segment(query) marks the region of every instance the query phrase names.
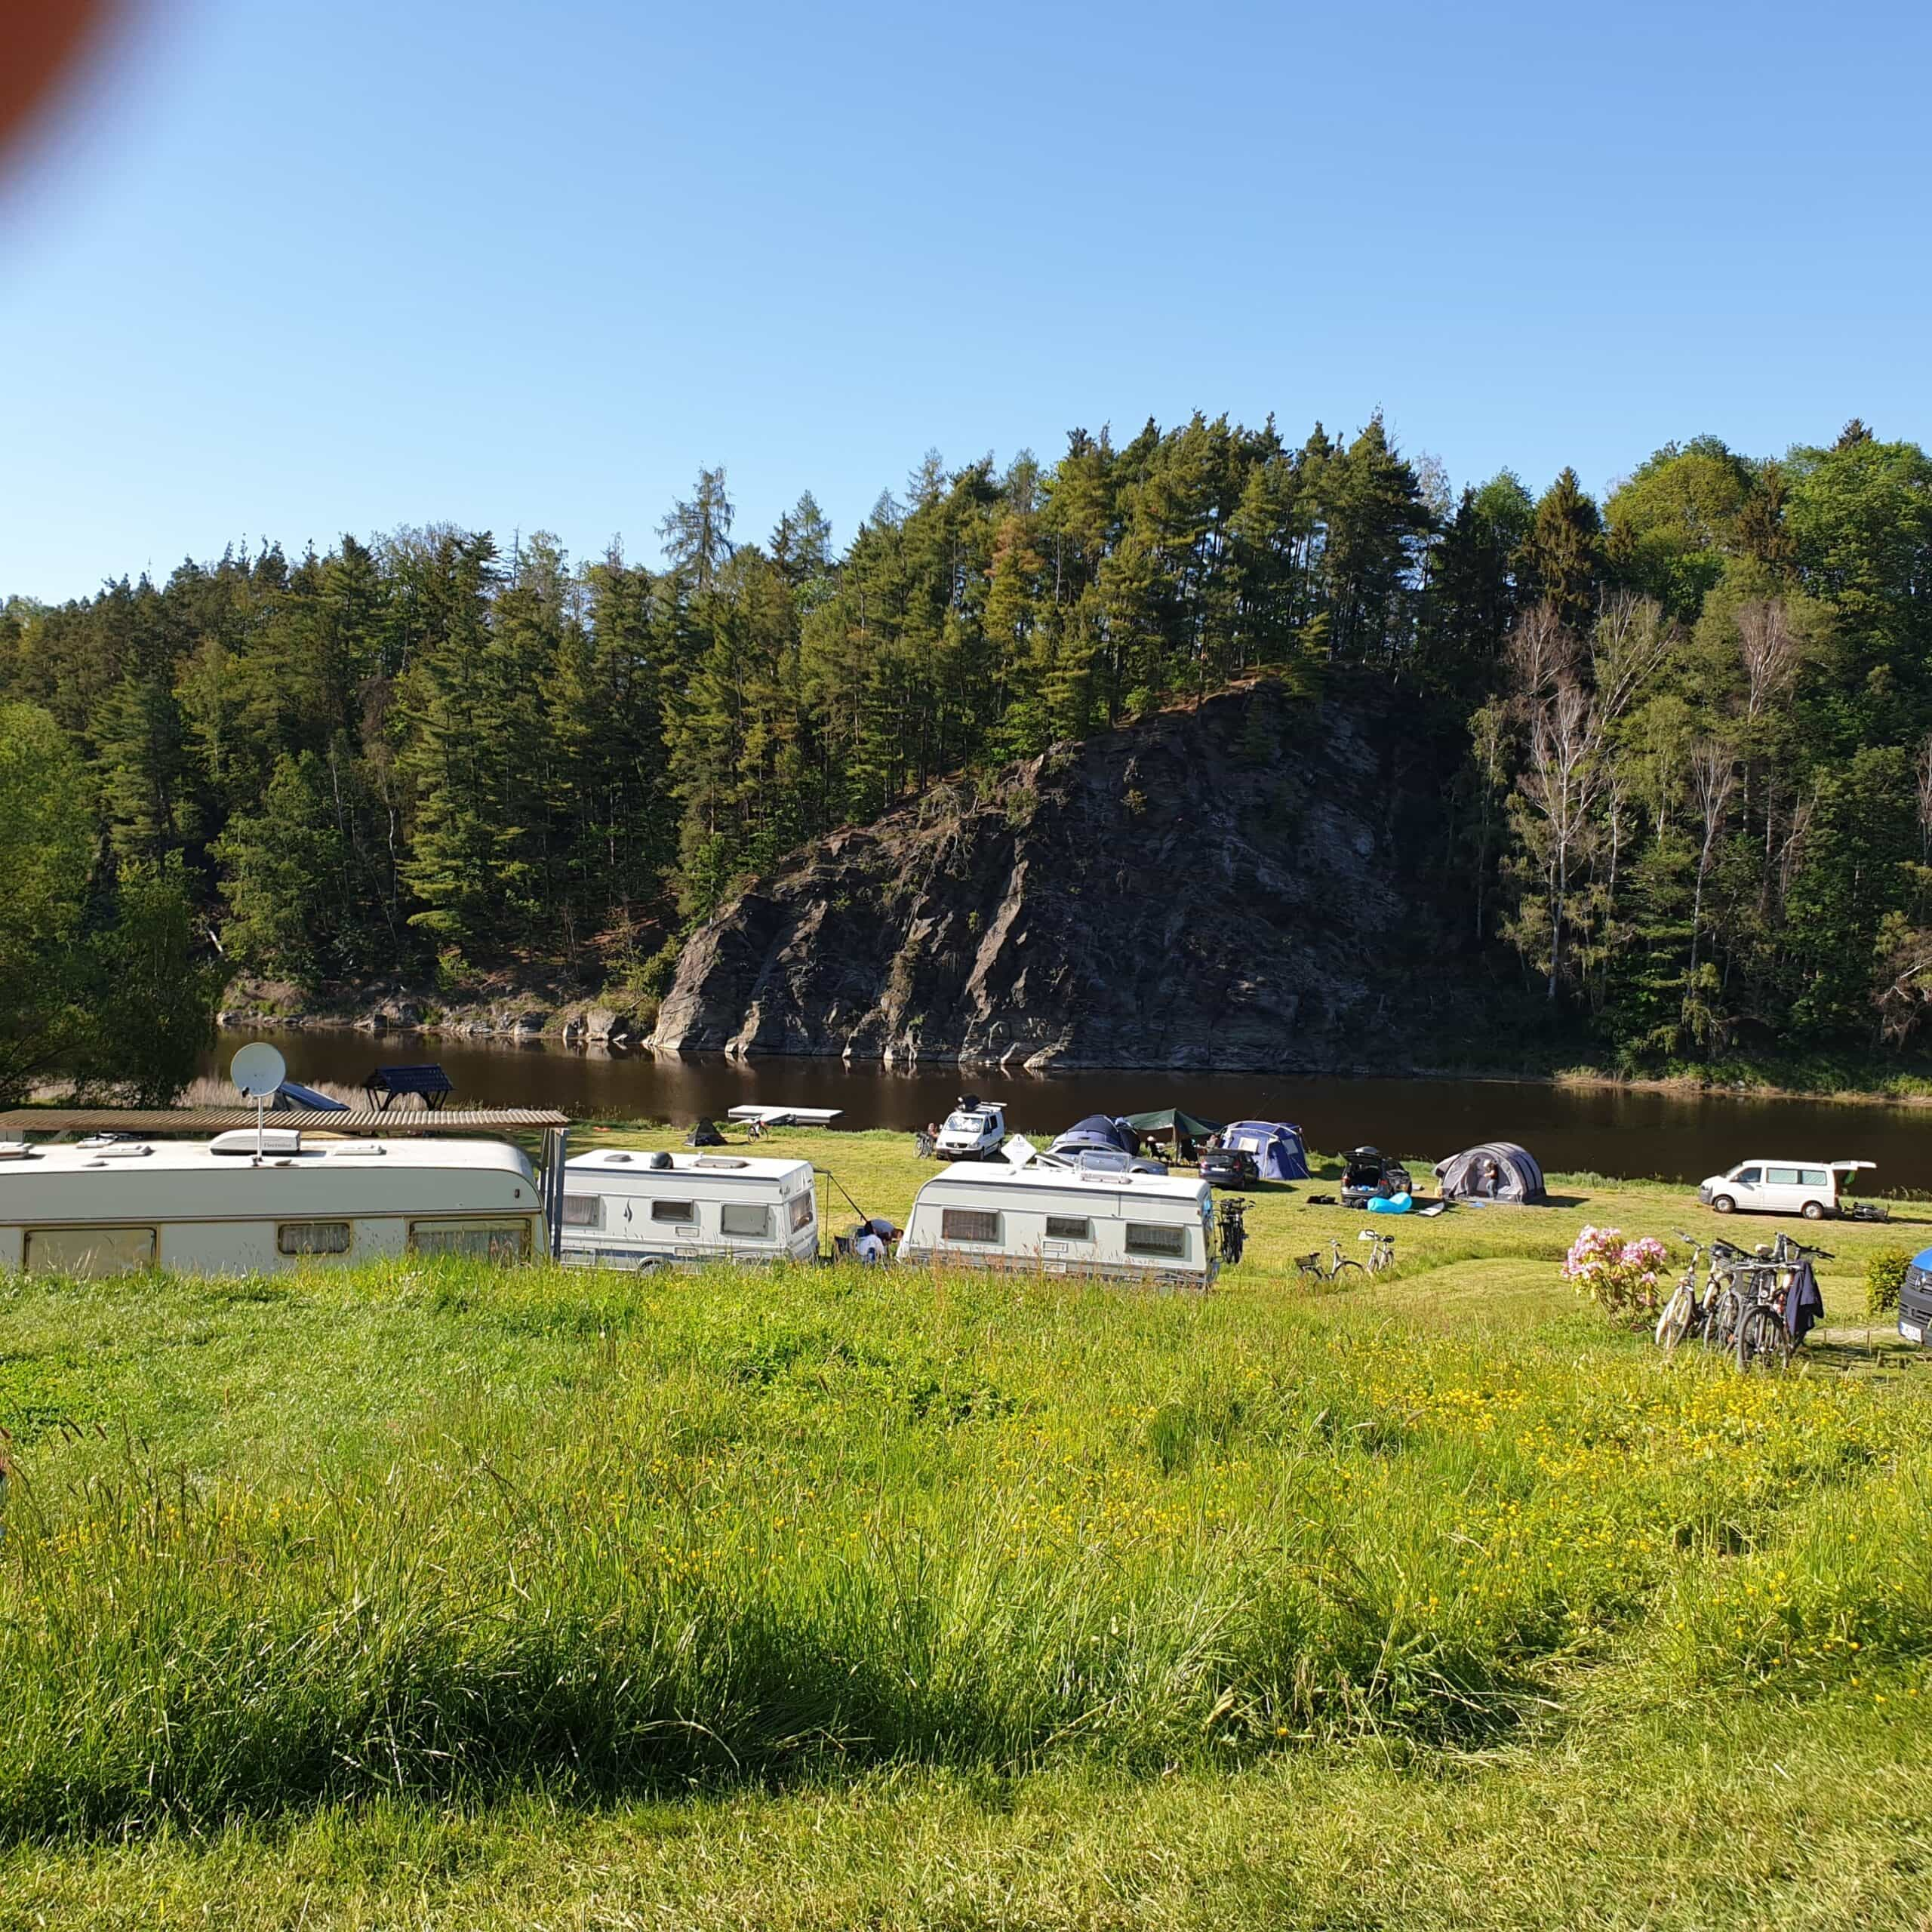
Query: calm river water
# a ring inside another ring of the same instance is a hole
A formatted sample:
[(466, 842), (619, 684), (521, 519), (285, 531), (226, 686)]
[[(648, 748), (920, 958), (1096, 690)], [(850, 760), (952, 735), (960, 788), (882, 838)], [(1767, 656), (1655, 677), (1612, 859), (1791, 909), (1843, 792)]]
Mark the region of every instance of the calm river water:
[(334, 1029), (220, 1036), (214, 1072), (250, 1037), (272, 1039), (297, 1080), (359, 1085), (375, 1065), (436, 1060), (450, 1072), (458, 1099), (479, 1104), (552, 1106), (577, 1117), (689, 1121), (750, 1102), (841, 1108), (841, 1126), (912, 1128), (943, 1115), (963, 1087), (1007, 1103), (1010, 1124), (1038, 1139), (1094, 1112), (1117, 1114), (1179, 1105), (1211, 1121), (1278, 1118), (1300, 1123), (1312, 1147), (1332, 1151), (1364, 1143), (1433, 1159), (1486, 1139), (1519, 1140), (1552, 1170), (1693, 1181), (1749, 1156), (1872, 1159), (1879, 1167), (1860, 1191), (1878, 1193), (1932, 1191), (1932, 1109), (1463, 1079), (1358, 1078), (1122, 1071), (1014, 1077), (941, 1068), (908, 1074), (844, 1066), (837, 1060), (677, 1059), (486, 1041), (384, 1038)]

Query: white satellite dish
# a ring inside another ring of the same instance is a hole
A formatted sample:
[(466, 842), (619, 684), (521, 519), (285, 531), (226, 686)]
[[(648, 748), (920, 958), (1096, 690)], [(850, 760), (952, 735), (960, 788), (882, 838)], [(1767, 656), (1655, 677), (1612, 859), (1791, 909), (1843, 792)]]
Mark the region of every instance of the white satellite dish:
[(230, 1081), (245, 1100), (260, 1103), (273, 1098), (286, 1078), (287, 1066), (282, 1054), (270, 1044), (258, 1041), (243, 1046), (235, 1055), (230, 1066)]

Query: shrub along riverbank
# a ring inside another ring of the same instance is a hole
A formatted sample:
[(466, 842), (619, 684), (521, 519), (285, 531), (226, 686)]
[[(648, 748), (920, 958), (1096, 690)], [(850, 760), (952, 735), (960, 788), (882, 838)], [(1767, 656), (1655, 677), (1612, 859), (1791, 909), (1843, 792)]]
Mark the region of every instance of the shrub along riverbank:
[[(1552, 1265), (1583, 1218), (1657, 1232), (1686, 1217), (1681, 1189), (1569, 1186), (1563, 1209), (1472, 1213), (1398, 1226), (1401, 1275), (1337, 1295), (1293, 1286), (1287, 1257), (1360, 1221), (1278, 1191), (1257, 1197), (1251, 1259), (1204, 1301), (954, 1275), (811, 1269), (657, 1280), (408, 1263), (253, 1282), (13, 1281), (0, 1287), (0, 1409), (17, 1463), (0, 1556), (0, 1924), (211, 1909), (237, 1923), (1057, 1923), (1536, 1924), (1621, 1902), (1621, 1918), (1711, 1924), (1730, 1908), (1824, 1924), (1823, 1905), (1909, 1923), (1918, 1786), (1891, 1783), (1927, 1752), (1912, 1715), (1932, 1689), (1932, 1419), (1916, 1368), (1828, 1337), (1804, 1375), (1750, 1381), (1699, 1358), (1668, 1363), (1577, 1304)], [(798, 1136), (876, 1211), (900, 1212), (918, 1174), (897, 1136)], [(1866, 1251), (1922, 1238), (1911, 1229), (1845, 1229), (1826, 1288), (1835, 1316), (1853, 1312)], [(1805, 1892), (1826, 1841), (1838, 1849), (1831, 1884)], [(1815, 1835), (1774, 1849), (1798, 1803)]]

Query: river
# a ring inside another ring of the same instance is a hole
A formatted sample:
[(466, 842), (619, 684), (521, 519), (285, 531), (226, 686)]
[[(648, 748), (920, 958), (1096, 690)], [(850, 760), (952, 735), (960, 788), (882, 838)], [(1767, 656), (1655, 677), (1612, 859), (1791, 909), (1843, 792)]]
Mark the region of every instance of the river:
[(551, 1106), (579, 1118), (662, 1119), (682, 1124), (751, 1102), (841, 1108), (843, 1127), (912, 1128), (943, 1115), (963, 1088), (1006, 1102), (1011, 1125), (1041, 1138), (1093, 1112), (1118, 1114), (1177, 1105), (1210, 1120), (1287, 1119), (1301, 1125), (1312, 1147), (1334, 1151), (1367, 1142), (1405, 1156), (1438, 1158), (1487, 1139), (1518, 1140), (1552, 1171), (1694, 1181), (1748, 1157), (1875, 1160), (1879, 1168), (1859, 1191), (1892, 1194), (1932, 1191), (1932, 1109), (1468, 1078), (1377, 1078), (1123, 1071), (1026, 1077), (940, 1068), (905, 1074), (811, 1059), (734, 1061), (611, 1054), (535, 1043), (371, 1036), (343, 1029), (222, 1034), (210, 1072), (223, 1068), (247, 1038), (271, 1038), (297, 1080), (359, 1085), (376, 1065), (435, 1060), (451, 1074), (458, 1099), (479, 1104)]

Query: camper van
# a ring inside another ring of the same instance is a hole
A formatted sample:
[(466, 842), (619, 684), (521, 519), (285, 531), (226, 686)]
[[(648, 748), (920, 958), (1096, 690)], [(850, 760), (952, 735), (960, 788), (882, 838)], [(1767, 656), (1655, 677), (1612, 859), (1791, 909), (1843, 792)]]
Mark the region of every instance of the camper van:
[(561, 1257), (567, 1265), (642, 1270), (723, 1260), (740, 1263), (816, 1259), (819, 1231), (812, 1167), (805, 1161), (739, 1157), (733, 1155), (600, 1149), (565, 1162), (562, 1201)]
[(1755, 1158), (1700, 1183), (1699, 1201), (1721, 1214), (1741, 1211), (1802, 1215), (1810, 1220), (1836, 1217), (1847, 1208), (1840, 1195), (1859, 1171), (1875, 1168), (1870, 1161), (1810, 1161)]
[(306, 1138), (299, 1130), (246, 1128), (202, 1141), (155, 1141), (99, 1135), (72, 1145), (0, 1142), (0, 1270), (100, 1277), (155, 1267), (192, 1274), (270, 1274), (315, 1261), (352, 1263), (411, 1252), (525, 1261), (545, 1251), (540, 1188), (528, 1159), (512, 1145), (488, 1140)]
[(899, 1260), (1090, 1276), (1206, 1291), (1220, 1266), (1211, 1188), (1199, 1179), (1131, 1173), (1089, 1171), (1035, 1164), (1023, 1167), (958, 1164), (924, 1183), (917, 1195), (897, 1251)]
[(937, 1158), (951, 1161), (997, 1158), (1008, 1132), (1002, 1103), (984, 1102), (972, 1094), (961, 1096), (956, 1107), (946, 1118), (934, 1144)]

